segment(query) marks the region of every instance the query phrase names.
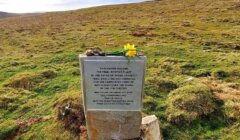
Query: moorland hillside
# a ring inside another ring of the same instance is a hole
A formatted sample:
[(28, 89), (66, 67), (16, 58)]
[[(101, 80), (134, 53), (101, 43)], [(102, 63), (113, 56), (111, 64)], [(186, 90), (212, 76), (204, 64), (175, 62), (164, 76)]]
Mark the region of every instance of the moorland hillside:
[(104, 6), (65, 12), (46, 13), (38, 15), (0, 19), (0, 139), (78, 139), (85, 122), (82, 108), (80, 78), (78, 54), (84, 53), (87, 48), (98, 47), (107, 51), (121, 49), (123, 45), (128, 43), (135, 44), (139, 51), (143, 52), (148, 58), (145, 85), (144, 105), (143, 114), (154, 114), (158, 117), (163, 135), (167, 139), (238, 139), (240, 135), (240, 43), (240, 1), (232, 0), (164, 0), (156, 2), (147, 2), (131, 4)]
[(18, 16), (18, 14), (9, 13), (5, 12), (1, 12), (0, 10), (0, 19), (3, 18), (9, 17)]

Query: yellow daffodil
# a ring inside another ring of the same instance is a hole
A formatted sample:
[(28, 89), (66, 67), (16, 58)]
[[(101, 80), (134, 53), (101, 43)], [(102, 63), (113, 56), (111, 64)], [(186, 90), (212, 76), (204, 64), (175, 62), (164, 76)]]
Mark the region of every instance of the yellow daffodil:
[(126, 50), (125, 56), (129, 57), (133, 57), (137, 55), (137, 51), (136, 50), (135, 45), (132, 45), (128, 44), (124, 46), (124, 50)]
[(136, 51), (128, 51), (125, 55), (129, 57), (132, 57), (136, 56), (137, 52), (136, 54)]
[(135, 45), (132, 45), (128, 44), (124, 46), (124, 49), (127, 50), (136, 50)]

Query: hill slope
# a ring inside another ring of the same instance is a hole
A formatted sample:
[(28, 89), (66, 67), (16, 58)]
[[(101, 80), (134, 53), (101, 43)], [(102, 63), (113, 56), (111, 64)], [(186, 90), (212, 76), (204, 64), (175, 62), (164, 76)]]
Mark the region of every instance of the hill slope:
[(0, 11), (0, 18), (4, 18), (9, 17), (18, 16), (18, 14), (9, 13), (3, 12)]
[[(84, 118), (82, 118), (81, 103), (80, 75), (79, 73), (78, 54), (82, 53), (89, 47), (97, 47), (107, 50), (113, 50), (121, 48), (126, 43), (136, 44), (141, 51), (148, 57), (148, 61), (144, 102), (144, 113), (156, 114), (159, 118), (164, 137), (168, 139), (235, 139), (239, 137), (240, 107), (239, 103), (240, 99), (240, 24), (240, 9), (239, 2), (232, 0), (220, 0), (216, 1), (208, 0), (162, 0), (164, 1), (111, 6), (105, 6), (66, 12), (50, 13), (34, 16), (9, 18), (0, 20), (0, 125), (0, 139), (8, 138), (33, 139), (79, 139), (80, 125), (84, 125)], [(63, 109), (70, 104), (71, 106), (70, 114), (63, 115), (67, 111)]]

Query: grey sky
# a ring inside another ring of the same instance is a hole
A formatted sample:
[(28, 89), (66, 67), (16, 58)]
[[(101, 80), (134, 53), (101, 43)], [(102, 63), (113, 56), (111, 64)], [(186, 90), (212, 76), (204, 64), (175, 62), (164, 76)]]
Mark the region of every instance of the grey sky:
[(95, 6), (113, 4), (128, 3), (137, 2), (141, 2), (145, 0), (0, 0), (0, 11), (11, 12), (18, 13), (37, 12), (53, 11), (57, 11), (70, 10), (83, 8)]

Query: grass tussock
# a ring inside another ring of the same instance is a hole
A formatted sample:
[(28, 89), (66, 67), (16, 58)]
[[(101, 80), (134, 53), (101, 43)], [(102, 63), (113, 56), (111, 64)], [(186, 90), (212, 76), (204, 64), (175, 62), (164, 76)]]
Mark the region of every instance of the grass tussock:
[(223, 109), (224, 107), (224, 111), (227, 117), (234, 120), (238, 120), (240, 117), (240, 103), (239, 105), (240, 97), (239, 84), (234, 83), (230, 83), (228, 84), (224, 82), (218, 80), (208, 79), (203, 79), (203, 83), (204, 83), (213, 91), (216, 96), (218, 100), (220, 100), (224, 102)]
[(0, 110), (5, 110), (11, 112), (15, 110), (20, 106), (18, 105), (24, 104), (26, 101), (27, 100), (32, 97), (35, 96), (34, 93), (32, 93), (28, 91), (22, 89), (6, 88), (1, 88), (0, 91)]
[(149, 78), (151, 77), (147, 78), (146, 77), (145, 88), (146, 92), (145, 94), (150, 96), (155, 97), (153, 96), (157, 97), (164, 93), (168, 93), (173, 90), (177, 88), (178, 86), (174, 82), (167, 79), (165, 79), (154, 77)]
[(3, 83), (3, 85), (4, 87), (19, 88), (27, 90), (31, 90), (38, 84), (39, 84), (45, 80), (43, 79), (51, 79), (56, 77), (57, 75), (55, 71), (51, 70), (43, 70), (43, 71), (36, 73), (34, 72), (30, 73), (21, 73), (14, 76), (9, 79)]
[(193, 121), (199, 119), (201, 119), (201, 117), (206, 116), (213, 112), (216, 108), (216, 105), (214, 101), (214, 96), (210, 89), (207, 87), (203, 85), (188, 85), (183, 87), (182, 87), (175, 90), (170, 93), (168, 98), (167, 101), (168, 106), (167, 109), (167, 115), (168, 113), (167, 120), (169, 121), (179, 125), (188, 125)]
[(10, 120), (4, 120), (6, 121), (2, 121), (0, 124), (0, 139), (5, 139), (10, 138), (10, 136), (14, 135), (16, 132), (18, 128), (16, 121)]

